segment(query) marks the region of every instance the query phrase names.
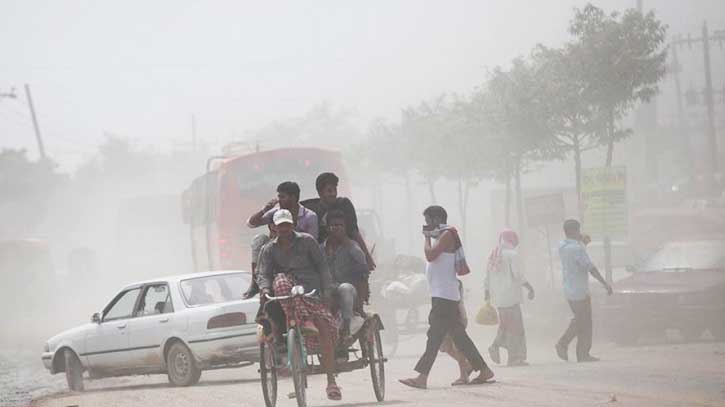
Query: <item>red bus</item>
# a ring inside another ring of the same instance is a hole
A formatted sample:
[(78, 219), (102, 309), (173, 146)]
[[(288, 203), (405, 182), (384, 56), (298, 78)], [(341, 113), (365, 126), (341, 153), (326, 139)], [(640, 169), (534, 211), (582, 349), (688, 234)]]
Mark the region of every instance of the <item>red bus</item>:
[[(301, 200), (316, 196), (315, 179), (321, 172), (334, 172), (343, 180), (347, 179), (340, 151), (308, 147), (283, 148), (227, 157), (211, 158), (208, 163), (211, 167), (205, 174), (195, 179), (182, 195), (183, 221), (189, 225), (192, 258), (195, 271), (234, 269), (250, 269), (250, 244), (255, 234), (267, 232), (265, 228), (251, 229), (246, 226), (246, 219), (271, 199), (276, 197), (276, 186), (283, 181), (296, 181), (301, 187)], [(350, 196), (342, 183), (339, 192), (341, 196)]]

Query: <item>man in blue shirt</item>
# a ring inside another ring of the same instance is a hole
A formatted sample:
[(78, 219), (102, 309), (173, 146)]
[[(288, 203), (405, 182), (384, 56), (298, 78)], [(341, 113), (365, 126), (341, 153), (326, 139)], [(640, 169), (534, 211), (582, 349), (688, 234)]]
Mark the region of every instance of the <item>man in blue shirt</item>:
[(560, 243), (559, 254), (562, 264), (564, 294), (574, 314), (569, 326), (556, 345), (557, 356), (568, 362), (568, 347), (571, 341), (576, 337), (577, 341), (576, 349), (578, 362), (594, 362), (600, 360), (589, 354), (592, 343), (592, 328), (591, 305), (588, 282), (590, 274), (604, 286), (610, 296), (612, 293), (612, 289), (592, 263), (582, 242), (582, 237), (580, 223), (574, 219), (565, 220), (563, 228), (567, 238)]

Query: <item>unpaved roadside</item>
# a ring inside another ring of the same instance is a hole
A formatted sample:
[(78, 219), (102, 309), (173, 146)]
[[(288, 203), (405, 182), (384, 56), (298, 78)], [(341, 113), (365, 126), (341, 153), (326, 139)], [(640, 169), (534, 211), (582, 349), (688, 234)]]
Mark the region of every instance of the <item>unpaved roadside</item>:
[[(682, 345), (657, 345), (623, 348), (612, 345), (602, 345), (596, 354), (603, 358), (603, 362), (587, 364), (566, 363), (559, 361), (546, 349), (533, 349), (530, 358), (531, 366), (522, 368), (495, 367), (498, 382), (490, 385), (453, 387), (449, 385), (456, 373), (455, 364), (444, 355), (437, 361), (428, 391), (411, 389), (397, 383), (397, 378), (408, 376), (415, 361), (415, 353), (423, 348), (422, 338), (408, 343), (402, 356), (386, 364), (387, 388), (385, 405), (436, 406), (466, 405), (508, 406), (725, 406), (725, 343), (705, 343)], [(98, 406), (138, 407), (233, 406), (262, 406), (263, 401), (255, 367), (233, 370), (205, 372), (199, 385), (186, 388), (169, 387), (164, 376), (149, 376), (100, 380), (87, 383), (87, 391), (81, 394), (60, 393), (34, 402), (35, 407)], [(308, 406), (337, 405), (376, 405), (368, 370), (362, 370), (339, 376), (339, 383), (343, 389), (343, 402), (332, 402), (324, 398), (322, 376), (311, 377), (308, 393)], [(292, 389), (292, 382), (285, 380), (280, 382), (280, 406), (296, 406), (294, 400), (286, 399), (285, 394)]]

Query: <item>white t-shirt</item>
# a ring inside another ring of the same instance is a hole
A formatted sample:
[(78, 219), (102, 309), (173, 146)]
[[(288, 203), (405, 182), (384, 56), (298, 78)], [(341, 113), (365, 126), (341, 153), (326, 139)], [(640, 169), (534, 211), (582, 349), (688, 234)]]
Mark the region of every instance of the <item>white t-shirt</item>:
[(427, 263), (426, 271), (431, 297), (441, 298), (453, 301), (461, 301), (459, 285), (455, 270), (455, 253), (442, 252), (435, 260)]
[(520, 264), (518, 254), (515, 249), (508, 249), (504, 248), (501, 252), (501, 260), (496, 270), (489, 272), (486, 278), (486, 286), (490, 295), (491, 304), (496, 307), (510, 307), (522, 303), (522, 284), (527, 282)]

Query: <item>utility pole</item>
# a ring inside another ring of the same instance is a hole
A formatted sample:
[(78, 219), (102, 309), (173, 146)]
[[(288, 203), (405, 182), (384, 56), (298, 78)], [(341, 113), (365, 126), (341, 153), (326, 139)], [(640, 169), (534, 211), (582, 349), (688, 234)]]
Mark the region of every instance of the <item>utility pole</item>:
[(679, 132), (679, 137), (684, 138), (684, 145), (687, 163), (691, 176), (694, 169), (694, 159), (692, 151), (693, 151), (689, 135), (687, 120), (684, 112), (680, 75), (682, 69), (680, 64), (676, 46), (673, 43), (670, 47), (672, 57), (671, 70), (674, 76), (676, 95)]
[(707, 121), (706, 128), (710, 153), (712, 176), (717, 172), (719, 167), (718, 162), (719, 151), (717, 147), (717, 139), (714, 122), (714, 105), (712, 84), (710, 60), (710, 50), (709, 41), (710, 39), (706, 20), (703, 24), (702, 35), (704, 58), (705, 80), (705, 88), (704, 93), (707, 110)]
[(38, 145), (40, 157), (43, 161), (47, 158), (45, 152), (42, 138), (35, 111), (33, 102), (29, 85), (25, 83), (25, 90), (26, 94), (33, 124), (37, 143)]
[(706, 20), (703, 25), (701, 38), (691, 38), (689, 34), (686, 38), (679, 37), (672, 41), (673, 49), (678, 45), (688, 45), (691, 49), (692, 43), (703, 42), (703, 50), (705, 77), (705, 88), (703, 92), (707, 115), (705, 126), (706, 137), (707, 141), (708, 159), (707, 165), (708, 193), (715, 191), (715, 174), (719, 169), (719, 152), (717, 136), (715, 127), (714, 106), (714, 91), (712, 85), (712, 81), (710, 55), (710, 41), (716, 41), (722, 44), (725, 39), (725, 31), (716, 31), (712, 36), (709, 32)]

